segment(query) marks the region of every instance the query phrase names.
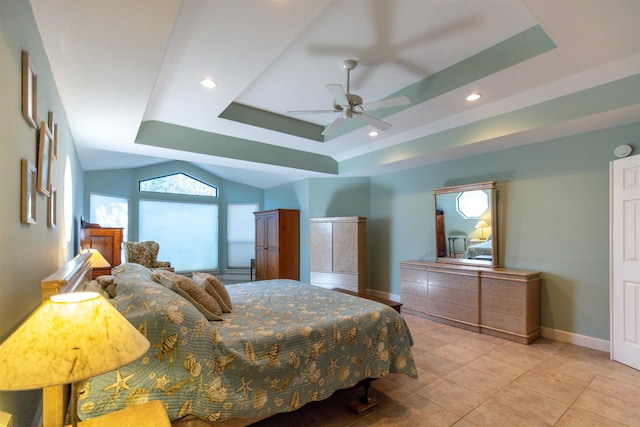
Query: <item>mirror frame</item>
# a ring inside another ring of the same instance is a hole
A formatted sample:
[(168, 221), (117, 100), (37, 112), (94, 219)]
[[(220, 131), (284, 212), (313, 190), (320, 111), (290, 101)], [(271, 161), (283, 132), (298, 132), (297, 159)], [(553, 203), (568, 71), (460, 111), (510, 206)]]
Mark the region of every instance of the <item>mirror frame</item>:
[[(498, 267), (498, 254), (499, 250), (498, 246), (497, 205), (497, 186), (495, 180), (478, 183), (437, 188), (433, 190), (434, 200), (434, 232), (436, 247), (436, 262), (443, 263), (474, 266), (493, 267)], [(438, 247), (436, 227), (437, 215), (436, 211), (438, 207), (437, 200), (438, 195), (458, 193), (476, 190), (489, 190), (491, 199), (489, 205), (491, 222), (489, 227), (492, 239), (492, 257), (491, 261), (456, 258), (442, 257), (438, 257)]]

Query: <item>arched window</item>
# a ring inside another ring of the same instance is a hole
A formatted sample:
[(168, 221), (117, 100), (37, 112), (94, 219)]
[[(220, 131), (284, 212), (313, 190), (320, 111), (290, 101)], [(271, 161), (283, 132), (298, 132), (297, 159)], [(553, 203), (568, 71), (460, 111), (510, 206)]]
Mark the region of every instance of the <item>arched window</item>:
[(218, 188), (183, 173), (177, 173), (175, 174), (143, 180), (139, 181), (139, 191), (167, 193), (187, 195), (194, 195), (218, 197)]
[(139, 181), (139, 191), (144, 192), (151, 192), (178, 195), (165, 198), (140, 195), (138, 207), (138, 241), (155, 240), (161, 246), (157, 259), (168, 260), (177, 271), (218, 270), (218, 242), (219, 238), (218, 231), (219, 224), (218, 201), (210, 199), (218, 196), (218, 188), (183, 173), (176, 173), (170, 175), (152, 178)]

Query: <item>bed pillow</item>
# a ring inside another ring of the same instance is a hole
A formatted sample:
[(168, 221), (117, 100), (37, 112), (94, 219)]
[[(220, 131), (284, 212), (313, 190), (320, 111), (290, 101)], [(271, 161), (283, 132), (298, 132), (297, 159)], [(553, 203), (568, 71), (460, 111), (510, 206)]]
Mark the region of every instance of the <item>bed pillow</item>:
[(122, 274), (133, 275), (137, 275), (146, 279), (151, 279), (152, 271), (146, 267), (140, 264), (134, 263), (124, 263), (112, 268), (112, 275), (117, 276)]
[(174, 291), (186, 299), (204, 315), (209, 320), (223, 320), (222, 315), (222, 310), (216, 300), (203, 289), (198, 286), (194, 281), (184, 276), (168, 271), (158, 272), (160, 284)]
[(108, 295), (109, 298), (113, 298), (117, 295), (116, 293), (116, 289), (115, 276), (109, 275), (103, 275), (96, 278), (96, 281), (100, 286)]
[(96, 280), (93, 280), (85, 282), (84, 283), (83, 291), (88, 292), (94, 292), (99, 294), (105, 298), (109, 299), (110, 297), (104, 290)]
[(228, 313), (232, 311), (232, 305), (230, 297), (224, 285), (214, 276), (208, 273), (194, 272), (193, 275), (193, 280), (199, 285), (205, 288), (206, 292), (214, 297), (220, 306), (223, 312)]

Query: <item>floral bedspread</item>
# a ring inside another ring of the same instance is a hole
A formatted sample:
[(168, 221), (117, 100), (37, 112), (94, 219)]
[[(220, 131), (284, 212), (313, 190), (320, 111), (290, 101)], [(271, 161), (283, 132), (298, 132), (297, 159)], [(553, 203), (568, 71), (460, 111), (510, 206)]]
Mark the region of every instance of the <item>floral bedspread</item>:
[(209, 321), (183, 298), (153, 281), (143, 269), (123, 268), (116, 277), (118, 295), (110, 301), (151, 341), (150, 350), (137, 361), (111, 372), (90, 379), (82, 386), (79, 402), (79, 415), (82, 420), (151, 400), (163, 400), (171, 420), (191, 414), (209, 420), (264, 417), (274, 413), (296, 410), (308, 402), (327, 398), (336, 390), (353, 386), (363, 379), (383, 377), (391, 373), (403, 373), (417, 378), (417, 372), (410, 349), (412, 342), (409, 330), (401, 316), (389, 306), (291, 280), (273, 280), (227, 285), (233, 304), (233, 311), (224, 315), (224, 321)]

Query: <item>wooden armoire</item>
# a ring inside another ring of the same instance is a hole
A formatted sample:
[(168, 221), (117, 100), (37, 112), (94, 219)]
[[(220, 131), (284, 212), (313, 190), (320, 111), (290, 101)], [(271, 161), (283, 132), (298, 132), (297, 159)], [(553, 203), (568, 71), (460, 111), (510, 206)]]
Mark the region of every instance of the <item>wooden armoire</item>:
[(314, 285), (329, 288), (340, 288), (356, 292), (365, 293), (367, 288), (366, 269), (366, 217), (349, 216), (347, 217), (326, 217), (310, 219), (310, 283)]
[(256, 222), (255, 226), (256, 234), (255, 240), (256, 248), (255, 254), (256, 274), (256, 280), (276, 279), (281, 278), (299, 280), (299, 210), (287, 209), (274, 209), (269, 211), (254, 212)]
[[(97, 249), (100, 253), (109, 263), (112, 268), (121, 264), (121, 249), (123, 237), (123, 228), (93, 227), (81, 227), (80, 244), (81, 249)], [(111, 275), (111, 268), (94, 268), (92, 271), (92, 278), (94, 279), (102, 275)]]

